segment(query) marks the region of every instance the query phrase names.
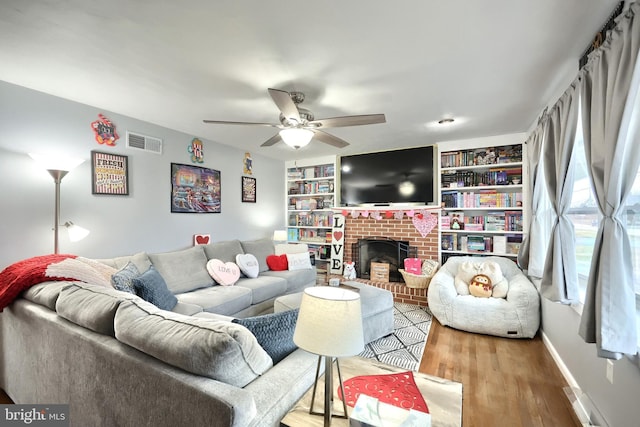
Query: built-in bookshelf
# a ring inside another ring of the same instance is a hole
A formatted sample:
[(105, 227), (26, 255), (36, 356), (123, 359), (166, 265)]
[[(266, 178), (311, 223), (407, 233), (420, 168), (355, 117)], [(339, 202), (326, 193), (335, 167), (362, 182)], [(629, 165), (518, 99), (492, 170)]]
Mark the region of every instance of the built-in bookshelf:
[(333, 208), (336, 203), (336, 166), (335, 157), (325, 157), (316, 159), (302, 160), (286, 163), (287, 207), (286, 214), (288, 243), (307, 243), (313, 260), (319, 275), (326, 275), (330, 254), (331, 233), (333, 214)]
[(516, 258), (523, 240), (524, 228), (523, 189), (523, 144), (515, 144), (440, 152), (440, 193), (441, 209), (440, 228), (441, 244), (440, 251), (442, 264), (451, 256), (464, 255), (496, 255)]

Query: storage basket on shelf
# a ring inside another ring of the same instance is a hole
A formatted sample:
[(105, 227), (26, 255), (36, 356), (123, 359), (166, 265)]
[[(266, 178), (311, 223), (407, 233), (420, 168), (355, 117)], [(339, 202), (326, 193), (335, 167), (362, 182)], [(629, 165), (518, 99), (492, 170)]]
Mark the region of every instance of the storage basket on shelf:
[(402, 275), (406, 285), (411, 288), (420, 288), (424, 289), (428, 288), (431, 279), (435, 274), (438, 269), (439, 265), (437, 261), (431, 260), (425, 260), (422, 265), (422, 274), (419, 275), (408, 272), (403, 269), (397, 269)]

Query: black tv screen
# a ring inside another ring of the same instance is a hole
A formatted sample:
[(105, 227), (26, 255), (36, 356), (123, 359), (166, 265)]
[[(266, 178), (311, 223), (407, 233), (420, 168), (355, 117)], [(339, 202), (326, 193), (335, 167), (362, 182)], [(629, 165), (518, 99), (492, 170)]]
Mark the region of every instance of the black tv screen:
[(406, 204), (421, 205), (434, 203), (434, 146), (426, 146), (417, 148), (344, 156), (340, 157), (340, 184), (341, 206), (385, 205), (398, 204)]

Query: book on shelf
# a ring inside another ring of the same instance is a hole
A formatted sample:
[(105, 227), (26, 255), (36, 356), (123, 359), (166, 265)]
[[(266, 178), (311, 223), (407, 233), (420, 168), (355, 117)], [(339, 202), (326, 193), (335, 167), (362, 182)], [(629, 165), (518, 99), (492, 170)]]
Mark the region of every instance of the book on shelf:
[(518, 163), (522, 162), (522, 144), (482, 148), (478, 148), (441, 153), (441, 167), (445, 168), (470, 166), (477, 165), (485, 165), (511, 163)]
[(504, 235), (495, 235), (497, 236), (493, 236), (493, 252), (497, 254), (506, 254), (507, 252), (507, 237)]
[(288, 228), (287, 240), (291, 242), (295, 242), (299, 240), (298, 230), (296, 229)]
[(454, 250), (453, 241), (453, 237), (455, 237), (451, 234), (442, 234), (441, 237), (441, 249), (450, 251)]
[(484, 252), (486, 249), (485, 240), (484, 236), (473, 235), (469, 235), (468, 237), (467, 235), (467, 250), (470, 251), (479, 251)]
[(507, 248), (506, 253), (511, 254), (518, 254), (522, 243), (522, 235), (507, 235), (507, 242), (506, 244)]
[(314, 167), (304, 168), (304, 178), (308, 179), (311, 178), (315, 178), (315, 169)]
[(520, 211), (505, 211), (505, 229), (508, 231), (523, 231), (523, 213)]
[(485, 231), (505, 231), (505, 212), (488, 212), (485, 217)]
[(450, 229), (450, 223), (451, 217), (449, 214), (449, 212), (445, 212), (443, 211), (441, 215), (440, 220), (441, 229)]

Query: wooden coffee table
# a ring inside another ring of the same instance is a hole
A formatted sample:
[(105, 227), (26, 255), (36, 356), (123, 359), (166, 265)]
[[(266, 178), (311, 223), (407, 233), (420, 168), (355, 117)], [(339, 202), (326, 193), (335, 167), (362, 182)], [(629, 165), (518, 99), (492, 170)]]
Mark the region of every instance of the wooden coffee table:
[[(462, 418), (462, 384), (413, 371), (415, 381), (427, 404), (432, 418), (432, 427), (460, 427)], [(356, 376), (388, 374), (406, 372), (406, 370), (359, 357), (340, 358), (340, 365), (343, 381)], [(281, 421), (281, 426), (288, 427), (323, 427), (323, 417), (309, 414), (312, 391), (312, 387), (296, 404)], [(322, 376), (318, 386), (314, 407), (314, 411), (322, 411), (323, 403), (324, 380)], [(342, 414), (342, 402), (337, 395), (337, 373), (334, 366), (334, 405), (333, 414)], [(331, 423), (332, 427), (349, 427), (349, 420), (340, 418), (333, 418)], [(348, 407), (349, 414), (354, 408)]]

